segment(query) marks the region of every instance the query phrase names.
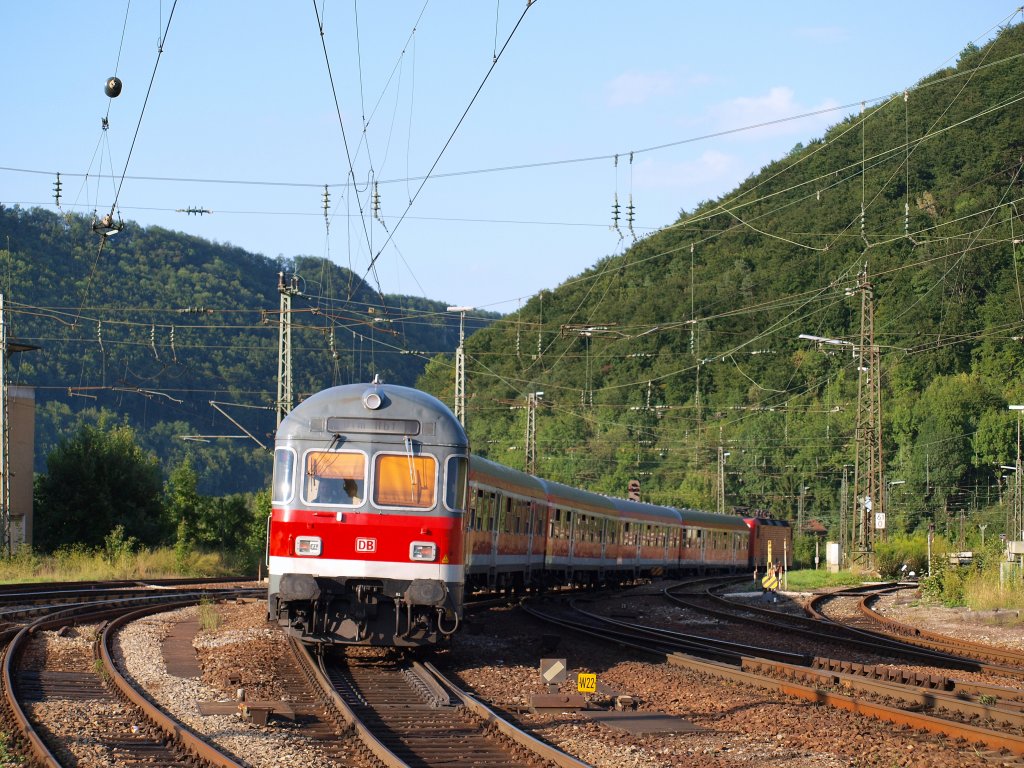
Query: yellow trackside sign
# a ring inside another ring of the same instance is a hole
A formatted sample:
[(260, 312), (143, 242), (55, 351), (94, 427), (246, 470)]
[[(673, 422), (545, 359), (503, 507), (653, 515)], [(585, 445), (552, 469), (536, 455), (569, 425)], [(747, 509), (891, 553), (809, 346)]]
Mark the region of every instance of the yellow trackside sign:
[(597, 678), (596, 673), (578, 673), (577, 682), (577, 688), (579, 693), (596, 693), (597, 689)]

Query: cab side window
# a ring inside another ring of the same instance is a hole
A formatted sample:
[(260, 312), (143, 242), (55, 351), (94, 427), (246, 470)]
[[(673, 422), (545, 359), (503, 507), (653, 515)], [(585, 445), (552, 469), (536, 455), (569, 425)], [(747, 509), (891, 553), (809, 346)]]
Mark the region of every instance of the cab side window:
[(286, 448), (279, 448), (275, 450), (272, 492), (272, 502), (283, 503), (290, 501), (293, 495), (294, 487), (295, 453), (291, 450)]

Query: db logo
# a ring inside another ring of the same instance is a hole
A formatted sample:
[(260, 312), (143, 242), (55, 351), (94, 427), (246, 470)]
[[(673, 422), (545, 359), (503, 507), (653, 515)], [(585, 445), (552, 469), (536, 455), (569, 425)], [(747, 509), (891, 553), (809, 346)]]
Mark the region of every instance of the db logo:
[(355, 538), (356, 552), (371, 553), (376, 552), (377, 546), (376, 538)]

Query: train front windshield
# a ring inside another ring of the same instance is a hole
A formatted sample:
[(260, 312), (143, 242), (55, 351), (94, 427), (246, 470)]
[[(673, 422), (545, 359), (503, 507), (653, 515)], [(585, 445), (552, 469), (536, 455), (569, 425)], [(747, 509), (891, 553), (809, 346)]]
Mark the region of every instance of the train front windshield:
[(430, 509), (436, 504), (437, 460), (431, 455), (414, 455), (404, 454), (378, 454), (374, 460), (374, 470), (375, 484), (373, 495), (374, 504), (379, 507), (394, 507)]
[(305, 459), (305, 476), (302, 495), (305, 502), (320, 504), (336, 504), (352, 506), (360, 505), (365, 498), (366, 456), (362, 452), (350, 451), (322, 451), (314, 450), (307, 453)]
[[(439, 501), (440, 483), (439, 463), (436, 457), (428, 454), (415, 455), (405, 452), (384, 452), (374, 455), (371, 463), (364, 452), (311, 450), (303, 456), (298, 487), (300, 501), (305, 504), (359, 506), (369, 497), (376, 508), (433, 510)], [(292, 499), (296, 483), (294, 453), (286, 448), (276, 451), (273, 486), (275, 503), (286, 503)], [(466, 457), (458, 457), (450, 463), (444, 491), (446, 506), (454, 510), (461, 509), (466, 481)], [(372, 464), (372, 475), (367, 469)]]

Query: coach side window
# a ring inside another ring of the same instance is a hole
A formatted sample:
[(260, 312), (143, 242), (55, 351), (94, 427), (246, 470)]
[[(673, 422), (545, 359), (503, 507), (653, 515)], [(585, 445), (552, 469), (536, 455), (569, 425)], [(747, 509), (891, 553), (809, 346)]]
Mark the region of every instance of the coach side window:
[(465, 509), (466, 498), (468, 462), (465, 456), (450, 456), (447, 461), (445, 480), (445, 505), (449, 510), (460, 511)]
[(294, 479), (295, 455), (293, 450), (281, 448), (275, 450), (275, 457), (273, 473), (273, 502), (282, 503), (288, 502), (293, 495)]

